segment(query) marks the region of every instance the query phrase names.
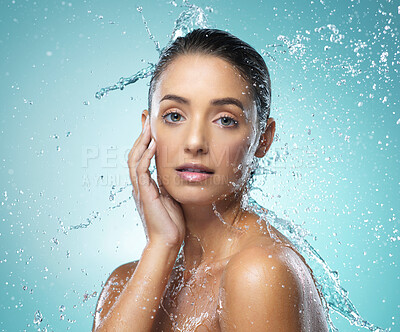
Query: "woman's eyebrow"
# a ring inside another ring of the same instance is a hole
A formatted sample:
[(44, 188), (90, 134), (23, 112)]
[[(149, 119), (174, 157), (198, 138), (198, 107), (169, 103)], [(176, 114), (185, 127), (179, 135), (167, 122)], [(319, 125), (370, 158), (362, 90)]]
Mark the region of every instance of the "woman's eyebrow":
[[(210, 104), (214, 106), (230, 105), (234, 105), (238, 107), (243, 111), (244, 111), (244, 107), (241, 101), (235, 98), (231, 97), (226, 97), (224, 98), (214, 99), (210, 101)], [(187, 99), (183, 97), (177, 95), (171, 94), (166, 94), (160, 101), (160, 103), (165, 100), (172, 100), (177, 102), (180, 103), (189, 105), (190, 101)]]
[(171, 100), (175, 101), (179, 103), (186, 104), (190, 104), (189, 100), (187, 99), (186, 98), (171, 94), (166, 94), (160, 101), (160, 103), (165, 100)]
[(213, 100), (209, 103), (215, 106), (229, 105), (230, 104), (235, 105), (241, 109), (243, 111), (245, 110), (241, 101), (235, 98), (229, 97), (225, 97), (227, 98), (215, 99)]

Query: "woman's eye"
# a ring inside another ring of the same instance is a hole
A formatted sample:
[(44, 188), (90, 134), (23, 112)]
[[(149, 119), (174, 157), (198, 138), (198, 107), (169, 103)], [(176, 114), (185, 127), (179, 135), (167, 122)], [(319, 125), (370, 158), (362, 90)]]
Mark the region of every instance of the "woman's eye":
[(227, 116), (225, 116), (220, 118), (216, 121), (220, 121), (220, 124), (223, 126), (228, 127), (232, 127), (236, 126), (238, 122), (232, 118)]
[(163, 115), (163, 118), (170, 122), (178, 122), (182, 119), (182, 115), (176, 112), (173, 112), (169, 113), (165, 115)]

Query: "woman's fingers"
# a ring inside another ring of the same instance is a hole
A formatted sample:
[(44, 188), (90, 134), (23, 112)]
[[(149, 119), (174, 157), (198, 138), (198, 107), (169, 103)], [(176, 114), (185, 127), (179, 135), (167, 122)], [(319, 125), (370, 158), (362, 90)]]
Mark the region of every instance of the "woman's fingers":
[(135, 142), (128, 156), (128, 162), (130, 159), (133, 163), (138, 161), (145, 150), (146, 149), (150, 139), (150, 132), (149, 117), (147, 117), (142, 131), (138, 138)]
[(160, 181), (160, 177), (158, 173), (157, 172), (157, 176), (159, 187), (160, 193), (161, 195), (166, 197), (170, 197), (169, 193), (167, 191), (163, 185), (161, 179)]
[(138, 138), (135, 142), (128, 156), (128, 164), (131, 181), (135, 192), (137, 193), (138, 188), (137, 183), (136, 174), (136, 170), (137, 166), (148, 146), (151, 137), (150, 133), (149, 118), (147, 118), (142, 132)]
[(133, 164), (139, 161), (142, 155), (146, 149), (150, 140), (150, 128), (149, 121), (147, 118), (145, 124), (141, 133), (135, 142), (128, 156), (128, 165), (129, 163)]
[(128, 156), (128, 163), (129, 171), (133, 188), (133, 195), (137, 208), (142, 220), (149, 241), (162, 241), (169, 244), (181, 244), (184, 236), (184, 220), (183, 213), (180, 206), (167, 192), (164, 188), (160, 189), (156, 182), (151, 176), (149, 169), (152, 157), (156, 154), (156, 143), (154, 139), (151, 139), (151, 133), (149, 121), (147, 118), (142, 132), (134, 144)]
[(157, 187), (154, 181), (152, 181), (151, 175), (149, 171), (150, 162), (156, 151), (156, 144), (154, 139), (152, 139), (148, 147), (144, 152), (141, 159), (138, 163), (136, 167), (136, 179), (138, 190), (141, 196), (141, 200), (153, 200), (159, 196), (159, 192)]

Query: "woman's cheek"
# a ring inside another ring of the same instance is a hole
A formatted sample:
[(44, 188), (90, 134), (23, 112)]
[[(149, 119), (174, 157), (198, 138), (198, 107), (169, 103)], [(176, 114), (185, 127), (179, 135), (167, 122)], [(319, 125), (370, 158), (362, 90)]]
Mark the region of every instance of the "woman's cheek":
[(164, 185), (167, 185), (167, 171), (170, 166), (171, 161), (168, 160), (168, 147), (164, 145), (157, 145), (157, 148), (155, 158), (157, 173), (158, 177), (161, 179)]
[(162, 143), (157, 143), (157, 157), (160, 163), (159, 165), (163, 167), (163, 168), (167, 168), (176, 167), (177, 150), (179, 148), (177, 144), (173, 144), (173, 142), (169, 142), (167, 138), (161, 138), (157, 141), (160, 142), (164, 142)]
[(247, 166), (247, 162), (249, 155), (249, 144), (245, 144), (241, 141), (236, 144), (231, 145), (230, 149), (229, 164), (234, 167), (232, 167), (232, 171), (234, 175), (238, 178), (242, 175), (243, 169)]

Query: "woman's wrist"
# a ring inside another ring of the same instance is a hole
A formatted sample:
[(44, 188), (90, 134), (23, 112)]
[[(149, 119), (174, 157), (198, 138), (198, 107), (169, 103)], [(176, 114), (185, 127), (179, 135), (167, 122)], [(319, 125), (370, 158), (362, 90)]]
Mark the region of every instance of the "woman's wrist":
[(170, 250), (172, 251), (177, 250), (179, 251), (181, 246), (183, 242), (183, 238), (182, 240), (178, 235), (176, 236), (171, 236), (167, 237), (161, 236), (152, 236), (148, 238), (147, 247), (149, 247), (164, 250)]
[(175, 260), (175, 259), (179, 252), (181, 247), (181, 244), (166, 242), (167, 241), (151, 241), (149, 240), (145, 247), (144, 252), (151, 255), (150, 253), (154, 253), (157, 257), (162, 258), (169, 258)]
[(154, 243), (148, 242), (144, 249), (140, 260), (138, 266), (138, 271), (141, 275), (141, 279), (154, 280), (160, 278), (158, 284), (163, 281), (167, 281), (175, 263), (178, 255), (180, 248), (176, 247), (170, 247), (164, 246), (159, 243)]

